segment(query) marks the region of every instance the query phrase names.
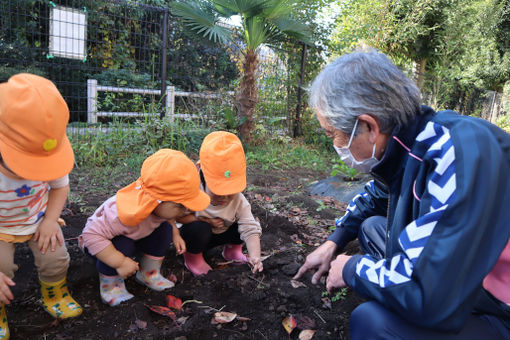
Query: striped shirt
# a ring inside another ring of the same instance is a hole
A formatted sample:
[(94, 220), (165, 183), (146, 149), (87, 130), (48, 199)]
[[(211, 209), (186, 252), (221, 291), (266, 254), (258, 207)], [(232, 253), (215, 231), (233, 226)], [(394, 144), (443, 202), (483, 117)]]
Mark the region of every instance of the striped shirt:
[(29, 235), (35, 233), (45, 213), (48, 202), (49, 191), (51, 188), (56, 189), (66, 187), (69, 183), (68, 175), (58, 179), (48, 182), (14, 179), (0, 171), (0, 234), (17, 235)]

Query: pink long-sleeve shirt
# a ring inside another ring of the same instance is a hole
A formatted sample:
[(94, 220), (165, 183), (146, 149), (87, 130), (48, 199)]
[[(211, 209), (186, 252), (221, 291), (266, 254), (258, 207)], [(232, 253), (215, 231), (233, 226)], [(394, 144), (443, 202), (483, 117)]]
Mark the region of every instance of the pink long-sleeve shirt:
[(91, 255), (95, 255), (110, 245), (112, 240), (115, 236), (122, 235), (134, 240), (139, 240), (149, 235), (164, 222), (168, 220), (151, 214), (136, 226), (127, 226), (122, 223), (118, 216), (116, 202), (116, 196), (113, 196), (103, 203), (88, 219), (82, 233), (79, 237), (79, 244), (82, 249), (86, 248)]

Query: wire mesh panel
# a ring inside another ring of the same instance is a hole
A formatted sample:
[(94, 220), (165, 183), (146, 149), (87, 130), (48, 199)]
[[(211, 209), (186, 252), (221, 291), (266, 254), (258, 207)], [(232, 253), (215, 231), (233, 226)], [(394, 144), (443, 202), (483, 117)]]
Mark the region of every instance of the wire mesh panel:
[[(40, 1), (32, 0), (11, 0), (0, 2), (0, 81), (6, 81), (13, 73), (28, 72), (42, 75), (54, 81), (70, 107), (72, 122), (87, 121), (87, 79), (97, 79), (101, 85), (138, 87), (160, 89), (161, 78), (162, 32), (164, 9), (130, 2), (117, 1), (69, 0)], [(126, 101), (133, 101), (132, 97), (126, 97)], [(101, 102), (108, 106), (108, 99)]]

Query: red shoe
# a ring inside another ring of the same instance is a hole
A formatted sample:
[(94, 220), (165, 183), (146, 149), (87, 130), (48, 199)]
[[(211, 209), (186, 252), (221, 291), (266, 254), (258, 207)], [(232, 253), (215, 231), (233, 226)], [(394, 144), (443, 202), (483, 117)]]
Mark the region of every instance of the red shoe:
[(247, 256), (243, 254), (242, 249), (242, 244), (226, 244), (224, 247), (222, 254), (223, 258), (227, 260), (228, 261), (232, 261), (230, 260), (240, 263), (245, 263), (249, 262), (249, 260)]
[(208, 271), (212, 270), (212, 269), (205, 261), (202, 253), (195, 254), (187, 252), (183, 253), (184, 259), (184, 263), (187, 269), (191, 271), (195, 276), (203, 275), (207, 274)]

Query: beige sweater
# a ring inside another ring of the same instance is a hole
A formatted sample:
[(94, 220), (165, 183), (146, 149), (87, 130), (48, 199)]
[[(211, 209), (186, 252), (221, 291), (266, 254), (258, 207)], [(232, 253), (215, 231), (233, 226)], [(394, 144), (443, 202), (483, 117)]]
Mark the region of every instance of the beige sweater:
[(240, 234), (240, 237), (244, 242), (253, 235), (261, 236), (262, 230), (260, 224), (255, 219), (251, 211), (251, 206), (250, 204), (242, 193), (237, 193), (228, 205), (224, 206), (216, 206), (210, 205), (204, 210), (196, 213), (196, 217), (219, 218), (223, 219), (225, 223), (225, 227), (221, 228), (213, 228), (212, 232), (216, 234), (225, 232), (234, 222), (238, 222), (238, 230)]

